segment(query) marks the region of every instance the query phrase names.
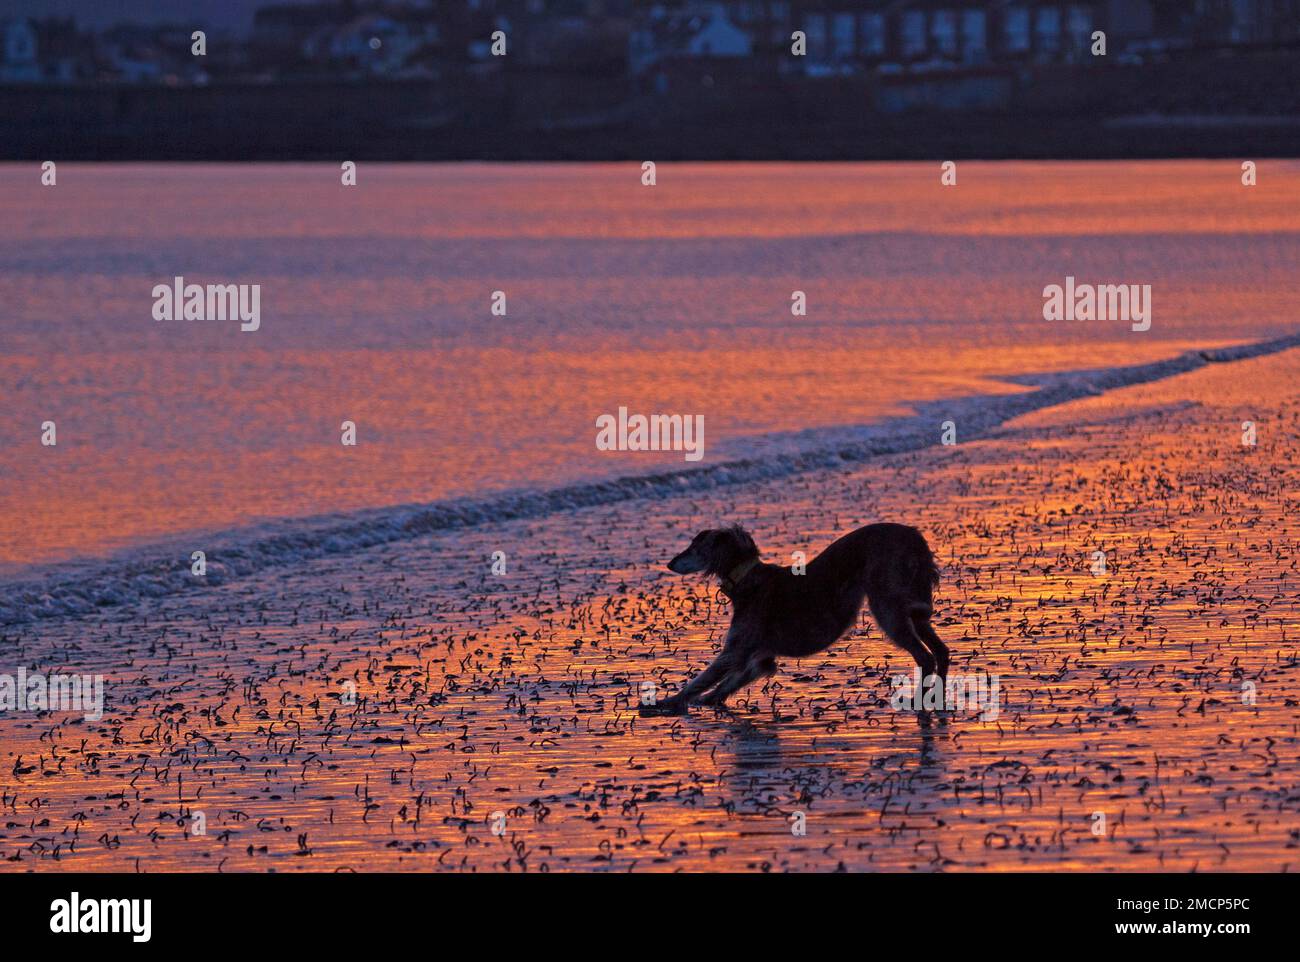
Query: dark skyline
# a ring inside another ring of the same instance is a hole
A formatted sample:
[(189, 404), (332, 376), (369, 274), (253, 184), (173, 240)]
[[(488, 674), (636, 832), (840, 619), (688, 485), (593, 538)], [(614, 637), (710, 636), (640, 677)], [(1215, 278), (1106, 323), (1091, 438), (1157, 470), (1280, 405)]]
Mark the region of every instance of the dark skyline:
[[(1300, 72), (1294, 23), (1279, 4), (1264, 21), (1224, 20), (1225, 7), (1209, 5), (1176, 22), (1116, 14), (1108, 0), (1072, 0), (1069, 18), (1060, 17), (1060, 0), (962, 7), (963, 16), (928, 0), (812, 0), (767, 6), (781, 17), (754, 20), (755, 4), (737, 0), (668, 13), (650, 3), (605, 3), (622, 16), (563, 14), (572, 3), (487, 0), (467, 14), (467, 0), (424, 6), (430, 13), (371, 21), (344, 4), (301, 17), (303, 0), (285, 16), (268, 15), (254, 39), (242, 30), (268, 0), (109, 0), (0, 0), (0, 14), (35, 5), (46, 15), (74, 16), (95, 8), (95, 20), (20, 26), (0, 66), (0, 136), (7, 158), (201, 160), (376, 159), (388, 160), (861, 159), (1296, 156), (1300, 132), (1287, 120), (1296, 114)], [(487, 45), (498, 15), (512, 17), (510, 56)], [(136, 16), (153, 17), (153, 28), (110, 33), (104, 28)], [(203, 57), (190, 54), (189, 35), (200, 27), (214, 38)], [(784, 39), (806, 29), (807, 49), (787, 49)], [(1106, 31), (1108, 50), (1091, 48), (1093, 28)]]
[[(80, 25), (102, 27), (125, 21), (148, 23), (172, 22), (193, 19), (213, 28), (245, 30), (250, 27), (256, 10), (272, 0), (0, 0), (0, 20), (22, 17), (73, 16)], [(310, 0), (273, 0), (278, 3), (304, 3)]]

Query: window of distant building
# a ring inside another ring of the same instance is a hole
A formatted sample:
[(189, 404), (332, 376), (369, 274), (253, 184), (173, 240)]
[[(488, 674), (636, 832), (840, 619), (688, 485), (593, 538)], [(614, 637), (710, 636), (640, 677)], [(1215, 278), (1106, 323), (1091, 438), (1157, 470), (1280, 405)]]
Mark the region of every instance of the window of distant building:
[(947, 57), (954, 57), (958, 51), (957, 21), (956, 12), (949, 10), (935, 11), (931, 21), (931, 34), (938, 52)]
[(1079, 6), (1073, 6), (1069, 9), (1067, 31), (1070, 46), (1078, 53), (1089, 49), (1091, 44), (1092, 21), (1090, 12), (1087, 8)]
[(854, 52), (854, 38), (855, 18), (852, 13), (836, 13), (832, 21), (833, 55), (836, 60), (843, 60), (851, 58)]
[(865, 56), (874, 57), (884, 56), (886, 49), (885, 20), (883, 14), (871, 13), (862, 13), (859, 20), (860, 53)]
[(16, 65), (23, 65), (34, 63), (36, 58), (36, 40), (34, 32), (26, 21), (16, 21), (7, 26), (0, 22), (0, 37), (4, 37), (4, 62)]
[(1054, 7), (1044, 7), (1037, 10), (1036, 24), (1037, 48), (1042, 52), (1056, 52), (1060, 47), (1060, 38), (1061, 22), (1060, 11)]
[(962, 15), (963, 58), (970, 63), (982, 62), (987, 59), (987, 46), (985, 13), (981, 10), (965, 10)]
[(1028, 10), (1018, 7), (1013, 7), (1005, 10), (1003, 25), (1004, 43), (1009, 52), (1024, 52), (1030, 48), (1030, 16)]
[(806, 33), (809, 55), (815, 59), (824, 57), (827, 49), (827, 28), (826, 19), (823, 14), (810, 14), (807, 18)]
[(914, 57), (922, 55), (926, 49), (925, 26), (925, 14), (921, 11), (911, 10), (904, 12), (901, 23), (901, 40), (902, 52), (905, 57)]
[(1257, 3), (1252, 0), (1234, 0), (1231, 4), (1231, 25), (1229, 34), (1231, 42), (1236, 43), (1248, 42), (1256, 38)]

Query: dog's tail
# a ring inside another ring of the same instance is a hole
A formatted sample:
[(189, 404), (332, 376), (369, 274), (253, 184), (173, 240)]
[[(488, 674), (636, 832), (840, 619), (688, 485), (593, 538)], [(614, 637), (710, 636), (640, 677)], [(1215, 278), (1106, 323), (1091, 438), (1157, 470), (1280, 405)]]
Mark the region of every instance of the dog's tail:
[(915, 572), (918, 577), (925, 580), (931, 588), (937, 587), (940, 581), (940, 571), (928, 543), (922, 534), (917, 530), (917, 554), (914, 560)]
[(924, 573), (927, 578), (932, 589), (938, 587), (941, 579), (941, 575), (940, 570), (927, 544), (926, 551), (926, 556), (924, 568)]
[(912, 582), (915, 594), (920, 597), (910, 605), (912, 613), (921, 615), (928, 618), (932, 612), (932, 593), (940, 581), (940, 572), (929, 545), (917, 531), (918, 550), (912, 561)]

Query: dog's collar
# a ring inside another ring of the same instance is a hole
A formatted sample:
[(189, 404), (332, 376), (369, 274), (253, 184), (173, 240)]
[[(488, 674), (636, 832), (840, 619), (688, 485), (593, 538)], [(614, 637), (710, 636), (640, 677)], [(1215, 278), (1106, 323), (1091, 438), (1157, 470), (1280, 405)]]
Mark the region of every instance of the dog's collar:
[(722, 592), (730, 597), (752, 570), (760, 564), (759, 558), (755, 557), (749, 559), (733, 568), (720, 582)]

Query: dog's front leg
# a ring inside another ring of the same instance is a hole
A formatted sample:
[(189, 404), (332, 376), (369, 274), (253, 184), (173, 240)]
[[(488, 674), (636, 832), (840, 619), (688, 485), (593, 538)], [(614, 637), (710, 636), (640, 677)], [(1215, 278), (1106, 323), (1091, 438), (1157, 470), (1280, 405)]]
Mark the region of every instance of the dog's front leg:
[(741, 688), (762, 677), (776, 673), (776, 667), (774, 658), (753, 656), (743, 666), (739, 666), (720, 681), (713, 691), (700, 700), (700, 704), (717, 707), (723, 707), (727, 698)]
[(734, 665), (734, 659), (731, 653), (724, 649), (707, 668), (696, 676), (674, 696), (650, 706), (643, 706), (643, 714), (684, 714), (688, 709), (690, 704), (705, 691), (717, 683)]

